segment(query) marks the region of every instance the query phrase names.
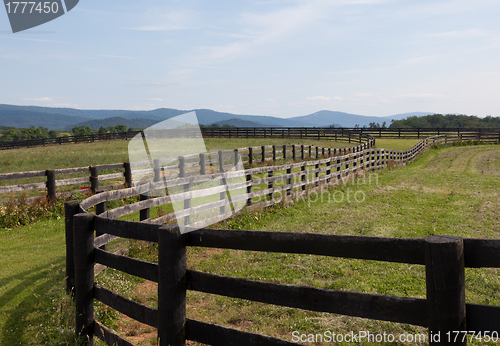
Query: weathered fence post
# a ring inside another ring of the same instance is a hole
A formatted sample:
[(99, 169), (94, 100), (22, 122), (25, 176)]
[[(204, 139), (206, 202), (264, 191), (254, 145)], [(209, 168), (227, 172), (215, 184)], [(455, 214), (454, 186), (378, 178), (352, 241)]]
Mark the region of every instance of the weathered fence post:
[[(268, 183), (268, 189), (272, 189), (273, 187), (273, 180), (270, 180)], [(273, 199), (273, 191), (272, 191), (268, 194), (269, 200), (271, 200)], [(268, 177), (271, 178), (273, 177), (273, 173), (274, 173), (271, 169), (268, 173)]]
[(252, 165), (253, 161), (253, 148), (251, 147), (248, 148), (249, 152), (249, 164)]
[(296, 159), (296, 146), (294, 143), (292, 146), (292, 160), (295, 161)]
[(291, 187), (286, 190), (286, 194), (287, 196), (291, 195), (291, 191), (292, 179), (290, 176), (292, 172), (292, 170), (291, 168), (287, 168), (286, 171), (286, 173), (288, 176), (286, 180), (287, 186), (289, 187)]
[(315, 177), (317, 179), (316, 186), (319, 186), (319, 164), (316, 164), (315, 167), (316, 170)]
[(178, 226), (162, 226), (158, 232), (158, 261), (159, 269), (158, 292), (158, 346), (185, 346), (186, 299), (186, 248), (182, 241), (182, 236)]
[[(246, 176), (246, 180), (247, 184), (248, 184), (246, 188), (246, 192), (247, 194), (251, 194), (252, 192), (252, 174), (247, 174)], [(252, 204), (251, 198), (250, 196), (247, 200), (247, 201), (246, 205), (249, 206)]]
[(286, 152), (287, 148), (286, 150), (286, 145), (283, 145), (283, 160), (287, 161), (286, 160)]
[(276, 160), (276, 146), (274, 145), (272, 146), (273, 162), (277, 161)]
[(200, 161), (199, 160), (200, 170), (200, 175), (204, 175), (206, 174), (205, 159), (205, 155), (204, 153), (200, 153), (199, 155)]
[[(222, 174), (224, 173), (223, 164), (223, 155), (222, 151), (218, 151), (219, 164), (220, 168), (220, 173)], [(225, 190), (222, 192), (220, 192), (220, 200), (226, 200), (227, 198), (227, 194)], [(222, 215), (226, 213), (226, 206), (225, 204), (220, 207), (220, 214)], [(220, 185), (222, 186), (226, 186), (227, 182), (223, 175), (220, 181)], [(191, 200), (189, 200), (189, 209), (191, 206)], [(185, 209), (187, 208), (186, 203), (186, 199), (185, 202)]]
[(303, 162), (304, 158), (304, 145), (301, 145), (301, 159)]
[[(90, 166), (90, 174), (91, 190), (93, 194), (99, 193), (98, 192), (98, 186), (99, 182), (98, 177), (98, 171), (97, 167), (93, 166)], [(103, 213), (106, 211), (106, 202), (102, 202), (96, 205), (96, 215)], [(98, 236), (102, 234), (100, 234), (95, 235)]]
[(47, 181), (46, 183), (47, 191), (47, 195), (48, 199), (52, 200), (56, 200), (56, 186), (55, 175), (56, 175), (54, 170), (46, 170)]
[(262, 159), (261, 162), (264, 163), (265, 163), (265, 146), (261, 146), (261, 155)]
[(130, 162), (124, 162), (124, 169), (125, 183), (126, 187), (131, 188), (132, 186), (132, 175), (131, 166)]
[(427, 294), (429, 341), (429, 345), (466, 345), (466, 327), (465, 282), (464, 247), (462, 237), (456, 237), (435, 235), (425, 239), (426, 280)]
[(93, 298), (94, 272), (94, 223), (95, 215), (88, 213), (82, 213), (73, 216), (73, 246), (74, 256), (75, 290), (75, 306), (76, 310), (75, 323), (75, 330), (78, 338), (82, 340), (86, 346), (93, 346), (94, 309)]
[(65, 217), (65, 230), (66, 252), (66, 289), (68, 294), (74, 295), (75, 277), (74, 261), (73, 240), (73, 216), (79, 213), (79, 202), (75, 200), (64, 203)]

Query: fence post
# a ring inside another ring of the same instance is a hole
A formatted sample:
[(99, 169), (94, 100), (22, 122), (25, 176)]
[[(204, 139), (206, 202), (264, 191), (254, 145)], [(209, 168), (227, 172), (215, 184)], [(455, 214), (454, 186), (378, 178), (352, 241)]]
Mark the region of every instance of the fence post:
[(272, 146), (273, 162), (276, 162), (276, 146), (274, 145)]
[(159, 269), (158, 292), (158, 346), (185, 346), (186, 299), (186, 247), (182, 242), (182, 236), (178, 226), (162, 226), (158, 232), (158, 261)]
[(260, 162), (265, 163), (265, 146), (261, 146), (261, 151), (262, 161)]
[(283, 160), (287, 161), (286, 160), (286, 145), (283, 145)]
[(205, 159), (205, 155), (204, 153), (200, 153), (199, 155), (200, 161), (199, 160), (200, 168), (200, 175), (204, 175), (206, 174)]
[(316, 171), (317, 170), (315, 174), (315, 178), (317, 178), (316, 186), (319, 186), (319, 164), (316, 164), (315, 167)]
[(247, 148), (249, 149), (249, 164), (252, 165), (253, 161), (253, 148), (251, 147)]
[[(252, 174), (247, 174), (246, 176), (246, 180), (249, 185), (246, 188), (246, 193), (249, 194), (252, 192)], [(247, 200), (247, 201), (246, 205), (249, 206), (252, 204), (251, 198), (250, 196)]]
[(64, 203), (65, 217), (65, 230), (66, 252), (66, 288), (67, 294), (74, 295), (75, 279), (74, 259), (73, 242), (73, 216), (79, 213), (79, 202), (75, 200)]
[(328, 169), (327, 168), (326, 174), (328, 177), (326, 181), (328, 183), (330, 183), (331, 180), (329, 176), (331, 173), (331, 168), (330, 170), (331, 162), (331, 157), (328, 162), (327, 161), (326, 165)]
[[(427, 292), (428, 319), (429, 337), (429, 345), (466, 345), (466, 334), (463, 333), (466, 329), (465, 281), (464, 253), (463, 238), (458, 237), (434, 235), (425, 239), (426, 282)], [(457, 339), (454, 340), (457, 335), (453, 332), (459, 332)]]
[(56, 188), (55, 175), (55, 171), (53, 170), (47, 170), (46, 172), (47, 180), (46, 184), (47, 190), (47, 195), (48, 199), (52, 200), (56, 200)]
[(315, 156), (316, 154), (315, 158), (318, 159), (319, 151), (319, 149), (317, 145), (315, 151), (316, 151)]
[[(288, 176), (286, 180), (287, 186), (291, 187), (286, 190), (286, 194), (287, 196), (291, 195), (291, 190), (292, 178)], [(286, 173), (288, 175), (290, 175), (292, 173), (292, 169), (291, 168), (287, 168)]]
[(131, 188), (132, 186), (132, 175), (131, 166), (130, 162), (124, 162), (124, 169), (125, 183), (128, 188)]
[[(268, 189), (272, 189), (273, 187), (273, 182), (272, 180), (268, 182)], [(272, 170), (268, 172), (268, 177), (271, 178), (273, 177), (274, 170), (273, 172)], [(271, 191), (268, 195), (269, 199), (272, 200), (273, 198), (273, 192)]]
[(294, 143), (292, 146), (292, 160), (295, 161), (296, 159), (296, 146)]
[(301, 159), (303, 162), (304, 158), (304, 145), (301, 145)]
[[(223, 164), (223, 155), (222, 151), (218, 151), (218, 156), (220, 169), (220, 173), (223, 174), (224, 173)], [(222, 191), (224, 192), (220, 192), (220, 200), (226, 200), (227, 198), (226, 190)], [(222, 205), (220, 208), (220, 214), (222, 215), (226, 213), (226, 205)], [(227, 182), (223, 175), (220, 181), (220, 185), (223, 186), (227, 185)], [(189, 200), (189, 209), (191, 206), (191, 200)], [(186, 203), (186, 199), (185, 202), (185, 209), (187, 208)]]
[(302, 191), (305, 191), (306, 189), (306, 182), (305, 184), (306, 178), (306, 173), (305, 175), (306, 168), (306, 164), (305, 161), (301, 167), (301, 177), (302, 187)]
[(93, 333), (94, 311), (93, 296), (94, 274), (94, 215), (90, 213), (77, 214), (73, 218), (73, 240), (74, 260), (75, 282), (75, 306), (76, 310), (75, 323), (75, 330), (78, 337), (83, 341), (85, 345), (93, 346)]

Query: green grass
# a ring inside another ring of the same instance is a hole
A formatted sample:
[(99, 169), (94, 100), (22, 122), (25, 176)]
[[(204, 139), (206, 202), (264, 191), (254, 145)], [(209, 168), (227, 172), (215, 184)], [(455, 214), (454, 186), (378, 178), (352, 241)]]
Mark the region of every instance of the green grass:
[(376, 138), (375, 141), (376, 148), (381, 148), (397, 150), (405, 150), (409, 149), (422, 140), (420, 139), (396, 139), (380, 138)]
[[(421, 238), (435, 234), (447, 234), (468, 237), (498, 239), (500, 232), (500, 149), (497, 145), (432, 149), (407, 167), (381, 171), (367, 179), (337, 187), (295, 202), (252, 213), (244, 212), (238, 217), (221, 223), (216, 227), (277, 231), (295, 231), (334, 234)], [(71, 333), (61, 332), (72, 328), (73, 306), (64, 293), (64, 223), (62, 219), (42, 221), (11, 230), (1, 230), (0, 254), (0, 345), (72, 345)], [(425, 297), (425, 274), (422, 266), (311, 256), (190, 248), (188, 258), (190, 268), (219, 274), (256, 279), (265, 281), (398, 296)], [(304, 311), (188, 291), (188, 317), (283, 338), (290, 340), (293, 329), (303, 333), (320, 333), (325, 331), (346, 332), (362, 330), (391, 333), (426, 332), (424, 328), (406, 325)], [(466, 301), (475, 303), (500, 305), (500, 269), (466, 269)], [(151, 306), (155, 297), (144, 297), (136, 289), (147, 283), (137, 280), (128, 283), (129, 277), (109, 271), (100, 278), (101, 282), (128, 296), (142, 299)], [(134, 255), (154, 261), (155, 249), (137, 241), (132, 248)], [(124, 321), (100, 307), (99, 317), (115, 327)], [(143, 344), (153, 344), (149, 336)], [(360, 203), (353, 200), (356, 192)], [(352, 202), (347, 201), (348, 192)]]
[(48, 345), (71, 344), (73, 337), (70, 329), (74, 328), (72, 303), (65, 293), (65, 257), (64, 222), (62, 218), (58, 220), (40, 221), (30, 225), (10, 230), (1, 230), (0, 254), (0, 267), (2, 268), (0, 276), (0, 344), (5, 346), (16, 345)]
[[(253, 213), (244, 213), (239, 217), (224, 222), (218, 226), (222, 228), (253, 229), (268, 231), (284, 231), (392, 237), (421, 238), (437, 234), (457, 235), (465, 237), (498, 239), (500, 232), (500, 195), (498, 191), (500, 180), (497, 157), (500, 151), (498, 146), (447, 148), (431, 150), (409, 166), (372, 175), (371, 184), (367, 179), (328, 190), (323, 194), (314, 194), (293, 204)], [(295, 284), (334, 289), (409, 297), (425, 298), (425, 271), (423, 266), (313, 256), (221, 250), (207, 257), (210, 250), (190, 249), (190, 268), (213, 273), (286, 284)], [(190, 308), (187, 315), (193, 318), (284, 338), (291, 341), (291, 331), (296, 330), (306, 333), (321, 333), (328, 329), (345, 333), (362, 330), (391, 333), (426, 332), (425, 328), (328, 314), (314, 313), (198, 293), (189, 291)], [(466, 271), (466, 301), (474, 303), (500, 305), (500, 269), (470, 269)], [(199, 313), (198, 305), (211, 314)], [(357, 191), (360, 202), (353, 200)], [(346, 201), (349, 192), (351, 202)]]

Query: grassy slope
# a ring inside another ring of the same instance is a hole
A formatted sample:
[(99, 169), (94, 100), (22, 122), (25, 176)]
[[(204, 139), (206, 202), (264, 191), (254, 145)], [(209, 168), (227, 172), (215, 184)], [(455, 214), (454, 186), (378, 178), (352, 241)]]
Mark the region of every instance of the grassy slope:
[[(90, 143), (70, 144), (18, 149), (0, 151), (0, 173), (16, 172), (62, 168), (79, 167), (102, 164), (107, 164), (125, 162), (128, 158), (128, 154), (127, 150), (129, 141), (115, 140)], [(329, 147), (334, 148), (352, 146), (345, 142), (335, 142), (324, 140), (312, 140), (302, 141), (299, 139), (243, 139), (245, 138), (233, 139), (216, 138), (204, 140), (207, 150), (216, 149), (232, 149), (251, 146), (268, 145), (299, 144)]]
[[(500, 198), (498, 188), (500, 184), (500, 151), (498, 146), (481, 146), (431, 150), (409, 166), (389, 172), (385, 171), (372, 176), (371, 183), (368, 179), (313, 195), (292, 205), (245, 215), (225, 222), (221, 227), (228, 228), (255, 229), (267, 231), (287, 231), (411, 238), (426, 237), (435, 234), (444, 234), (478, 238), (498, 238), (500, 234)], [(296, 284), (343, 290), (425, 298), (425, 274), (423, 266), (333, 258), (224, 250), (205, 257), (210, 250), (191, 250), (191, 266), (195, 269), (221, 274), (287, 284)], [(328, 329), (345, 333), (367, 329), (371, 331), (399, 333), (413, 331), (426, 332), (423, 328), (327, 314), (312, 313), (190, 292), (190, 317), (277, 336), (291, 340), (291, 331), (298, 330), (302, 333), (321, 333)], [(500, 305), (500, 269), (466, 269), (466, 302)], [(360, 202), (354, 200), (356, 191)], [(346, 200), (350, 191), (351, 203)]]
[[(362, 203), (337, 202), (312, 198), (286, 207), (246, 215), (228, 222), (224, 227), (237, 227), (249, 229), (298, 231), (409, 237), (421, 237), (433, 234), (458, 234), (470, 237), (497, 238), (500, 231), (498, 190), (500, 169), (498, 146), (475, 147), (433, 150), (408, 167), (378, 174), (378, 183), (345, 186), (334, 191), (364, 191), (366, 198)], [(70, 305), (61, 298), (55, 302), (48, 297), (65, 295), (56, 292), (64, 289), (64, 236), (62, 220), (50, 220), (2, 232), (0, 264), (0, 345), (43, 344), (44, 340), (54, 340), (55, 328), (67, 322), (59, 320), (62, 311), (64, 320), (71, 311)], [(423, 267), (418, 266), (393, 265), (367, 261), (328, 259), (320, 257), (238, 252), (236, 256), (230, 251), (192, 249), (190, 257), (191, 266), (201, 270), (285, 283), (297, 283), (321, 287), (407, 296), (424, 297)], [(332, 315), (309, 313), (303, 311), (251, 303), (240, 300), (190, 293), (190, 316), (239, 328), (261, 332), (290, 339), (292, 330), (321, 332), (325, 330), (346, 331), (368, 328), (372, 331), (389, 331), (416, 330), (412, 327)], [(467, 270), (467, 301), (489, 304), (498, 304), (500, 287), (497, 270)], [(486, 168), (479, 168), (479, 163), (486, 163)]]
[[(5, 346), (16, 345), (39, 345), (48, 340), (61, 341), (65, 339), (64, 334), (57, 328), (67, 325), (72, 312), (67, 309), (70, 304), (69, 300), (65, 298), (64, 290), (65, 262), (64, 223), (62, 218), (57, 220), (40, 221), (34, 224), (11, 230), (2, 230), (0, 246), (0, 266), (1, 270), (0, 285), (0, 344)], [(60, 335), (55, 338), (56, 333)]]

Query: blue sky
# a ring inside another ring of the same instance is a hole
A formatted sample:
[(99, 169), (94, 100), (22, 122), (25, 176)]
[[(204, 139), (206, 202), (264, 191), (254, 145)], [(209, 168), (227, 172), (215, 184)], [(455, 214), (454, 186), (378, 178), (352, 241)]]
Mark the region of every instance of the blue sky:
[(256, 1), (81, 0), (77, 7), (62, 17), (38, 27), (15, 34), (11, 32), (6, 12), (0, 9), (0, 103), (96, 109), (120, 109), (145, 110), (163, 107), (182, 109), (206, 108), (234, 113), (288, 117), (308, 114), (325, 109), (365, 115), (382, 116), (415, 111), (500, 116), (500, 2), (495, 0), (411, 1), (404, 0)]

